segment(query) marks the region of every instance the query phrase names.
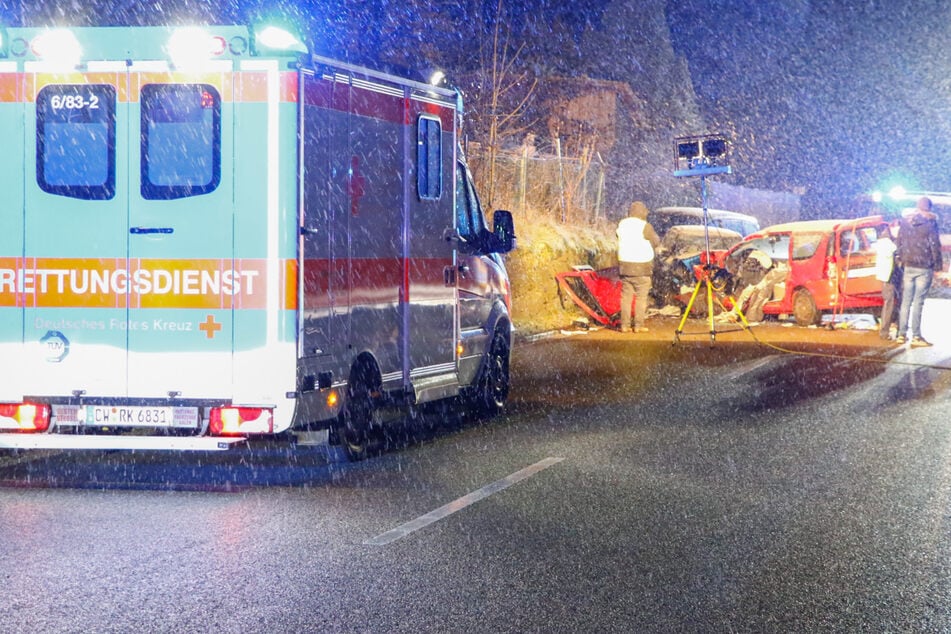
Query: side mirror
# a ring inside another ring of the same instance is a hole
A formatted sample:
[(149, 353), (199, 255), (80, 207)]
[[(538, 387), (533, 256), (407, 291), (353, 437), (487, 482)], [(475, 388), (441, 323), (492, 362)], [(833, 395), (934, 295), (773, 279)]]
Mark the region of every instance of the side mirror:
[(511, 212), (506, 210), (496, 210), (493, 215), (493, 235), (491, 252), (500, 253), (507, 253), (516, 248), (516, 238), (514, 230), (514, 224)]

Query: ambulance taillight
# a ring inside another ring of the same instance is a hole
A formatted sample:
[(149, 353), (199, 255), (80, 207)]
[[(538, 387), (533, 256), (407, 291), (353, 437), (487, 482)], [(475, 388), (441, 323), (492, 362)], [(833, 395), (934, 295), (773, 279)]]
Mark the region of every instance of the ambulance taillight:
[(228, 435), (266, 434), (273, 433), (273, 410), (269, 408), (241, 407), (217, 407), (210, 410), (209, 419), (209, 433), (213, 435), (230, 436)]
[(31, 432), (45, 432), (49, 427), (51, 410), (49, 405), (29, 403), (0, 403), (0, 431)]

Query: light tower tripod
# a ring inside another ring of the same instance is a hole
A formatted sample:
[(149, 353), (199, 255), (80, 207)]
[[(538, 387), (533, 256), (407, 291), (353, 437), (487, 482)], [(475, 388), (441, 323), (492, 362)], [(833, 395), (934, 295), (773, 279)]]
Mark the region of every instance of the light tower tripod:
[[(673, 344), (679, 342), (686, 322), (694, 306), (701, 289), (706, 289), (707, 314), (711, 344), (715, 342), (716, 333), (713, 308), (714, 300), (724, 308), (715, 294), (716, 287), (715, 278), (720, 271), (711, 260), (706, 176), (717, 174), (731, 174), (730, 166), (717, 164), (727, 153), (727, 144), (725, 139), (718, 135), (707, 135), (699, 137), (683, 137), (677, 140), (675, 151), (675, 164), (679, 166), (685, 162), (687, 169), (675, 169), (674, 177), (699, 176), (701, 181), (701, 197), (704, 232), (704, 253), (696, 284), (677, 328)], [(745, 328), (750, 328), (747, 321), (736, 301), (730, 296), (735, 311)]]

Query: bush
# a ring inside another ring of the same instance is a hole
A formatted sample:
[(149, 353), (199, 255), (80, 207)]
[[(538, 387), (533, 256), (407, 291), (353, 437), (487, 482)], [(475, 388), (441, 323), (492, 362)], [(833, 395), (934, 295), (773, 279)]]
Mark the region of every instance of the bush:
[(563, 328), (585, 313), (569, 302), (564, 309), (559, 300), (554, 274), (570, 270), (573, 265), (588, 265), (596, 269), (616, 265), (616, 248), (615, 225), (604, 222), (594, 225), (563, 225), (551, 219), (535, 219), (531, 222), (519, 222), (516, 218), (516, 234), (518, 238), (518, 248), (507, 256), (506, 261), (512, 284), (512, 317), (517, 332), (528, 334)]

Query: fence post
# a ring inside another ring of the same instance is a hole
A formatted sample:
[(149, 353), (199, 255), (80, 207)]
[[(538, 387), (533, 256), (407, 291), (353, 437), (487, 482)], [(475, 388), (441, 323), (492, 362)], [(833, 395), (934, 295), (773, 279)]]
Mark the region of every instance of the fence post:
[(527, 176), (528, 154), (528, 146), (523, 147), (519, 178), (520, 184), (521, 208), (522, 214), (527, 216)]
[(595, 209), (595, 220), (597, 221), (600, 217), (600, 213), (603, 197), (603, 193), (605, 181), (605, 175), (603, 166), (602, 164), (599, 175), (599, 179), (596, 196)]
[(561, 221), (566, 224), (567, 220), (567, 213), (565, 195), (565, 186), (564, 171), (560, 138), (561, 137), (555, 137), (556, 150), (556, 154), (558, 162), (559, 174), (559, 186), (561, 202), (562, 214)]

